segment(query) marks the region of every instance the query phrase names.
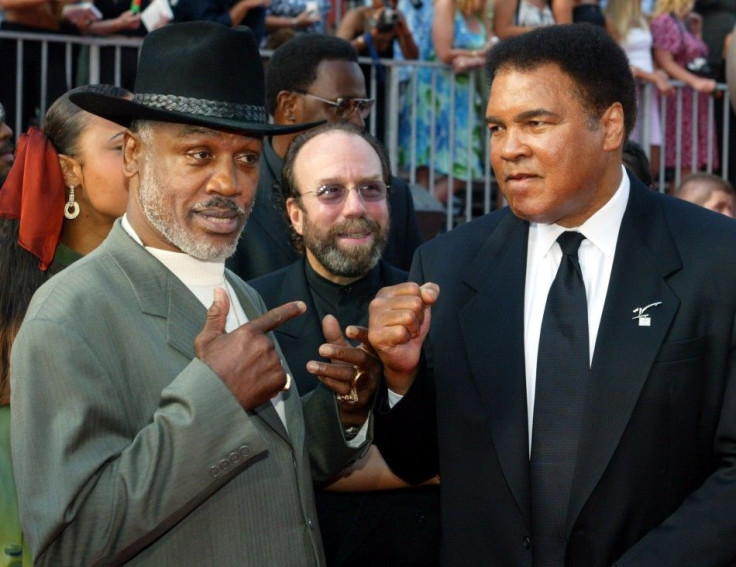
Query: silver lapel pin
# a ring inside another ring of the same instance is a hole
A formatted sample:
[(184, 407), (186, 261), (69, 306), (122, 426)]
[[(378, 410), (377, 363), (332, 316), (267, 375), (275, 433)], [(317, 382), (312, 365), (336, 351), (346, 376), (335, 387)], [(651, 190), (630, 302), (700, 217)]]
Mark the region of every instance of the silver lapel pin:
[(661, 305), (662, 303), (661, 301), (650, 304), (644, 307), (638, 307), (633, 309), (634, 317), (631, 319), (638, 319), (638, 326), (651, 326), (651, 320), (650, 316), (646, 311), (651, 308)]

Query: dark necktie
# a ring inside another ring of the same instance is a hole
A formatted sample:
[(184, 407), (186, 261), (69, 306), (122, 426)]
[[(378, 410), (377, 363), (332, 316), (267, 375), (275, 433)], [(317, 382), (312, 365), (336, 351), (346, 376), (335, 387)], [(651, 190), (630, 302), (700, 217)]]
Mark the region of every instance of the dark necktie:
[(589, 361), (589, 347), (586, 293), (577, 253), (584, 236), (577, 232), (567, 231), (556, 239), (564, 253), (559, 268), (548, 294), (539, 341), (530, 466), (531, 470), (534, 567), (562, 567), (565, 555), (564, 534), (572, 478), (575, 466), (584, 401), (590, 372)]

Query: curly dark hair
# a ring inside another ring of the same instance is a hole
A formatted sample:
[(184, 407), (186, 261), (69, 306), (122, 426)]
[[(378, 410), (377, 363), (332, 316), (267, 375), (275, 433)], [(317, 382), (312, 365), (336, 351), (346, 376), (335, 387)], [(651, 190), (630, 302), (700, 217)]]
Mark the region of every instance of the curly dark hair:
[(299, 254), (304, 254), (305, 247), (302, 235), (298, 234), (291, 224), (286, 208), (286, 201), (290, 198), (296, 198), (300, 195), (294, 173), (294, 164), (299, 153), (305, 144), (317, 136), (331, 131), (341, 131), (362, 138), (371, 146), (378, 156), (381, 163), (382, 179), (388, 187), (390, 183), (391, 173), (389, 158), (381, 142), (368, 132), (351, 123), (342, 122), (338, 123), (327, 123), (300, 133), (291, 143), (285, 156), (281, 174), (281, 180), (279, 184), (274, 186), (272, 192), (275, 204), (282, 212), (286, 218), (286, 222), (290, 229), (292, 245)]
[[(0, 280), (0, 405), (9, 404), (10, 389), (9, 384), (9, 359), (11, 347), (32, 297), (36, 290), (59, 270), (53, 264), (44, 272), (39, 267), (39, 259), (18, 245), (19, 221), (14, 219), (0, 219), (0, 266), (4, 267)], [(62, 95), (50, 106), (45, 116), (42, 129), (58, 153), (69, 155), (77, 153), (77, 146), (79, 139), (87, 124), (90, 115), (69, 100), (69, 94), (81, 92), (94, 92), (113, 96), (124, 97), (130, 94), (127, 90), (109, 85), (88, 85), (75, 88)], [(62, 215), (63, 211), (59, 210), (58, 214)]]
[(265, 89), (266, 107), (269, 114), (274, 115), (276, 108), (278, 93), (282, 91), (306, 91), (311, 84), (317, 79), (317, 68), (322, 61), (329, 60), (343, 60), (358, 63), (358, 51), (346, 40), (331, 36), (320, 34), (301, 34), (287, 41), (275, 50), (266, 68), (265, 79)]
[(576, 23), (538, 27), (521, 35), (503, 40), (491, 49), (487, 63), (487, 75), (491, 84), (496, 73), (507, 70), (531, 71), (549, 63), (556, 65), (573, 80), (577, 87), (576, 94), (592, 119), (598, 120), (605, 110), (617, 101), (623, 106), (625, 137), (628, 137), (636, 121), (636, 84), (630, 68), (628, 59), (624, 52), (612, 37), (600, 27), (587, 23)]

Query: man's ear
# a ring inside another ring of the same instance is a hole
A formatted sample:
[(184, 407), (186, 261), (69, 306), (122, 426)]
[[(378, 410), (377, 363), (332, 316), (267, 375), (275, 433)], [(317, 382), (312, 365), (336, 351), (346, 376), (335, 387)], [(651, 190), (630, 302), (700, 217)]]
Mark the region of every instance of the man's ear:
[(79, 163), (75, 158), (64, 154), (59, 154), (59, 159), (64, 179), (64, 182), (67, 187), (80, 187), (83, 183), (83, 177), (81, 165)]
[(301, 97), (299, 94), (292, 91), (282, 90), (277, 94), (276, 108), (274, 117), (276, 122), (280, 124), (289, 123), (298, 124), (300, 120), (301, 116), (299, 101)]
[(124, 131), (123, 146), (123, 172), (125, 176), (131, 178), (138, 174), (140, 170), (142, 155), (142, 142), (139, 136), (129, 130)]
[(303, 235), (303, 217), (304, 213), (296, 199), (291, 197), (286, 200), (286, 208), (291, 223), (295, 230), (299, 235)]
[(623, 146), (625, 142), (625, 135), (624, 112), (622, 105), (618, 102), (615, 102), (605, 110), (601, 119), (601, 123), (604, 130), (603, 151), (613, 151), (620, 150)]

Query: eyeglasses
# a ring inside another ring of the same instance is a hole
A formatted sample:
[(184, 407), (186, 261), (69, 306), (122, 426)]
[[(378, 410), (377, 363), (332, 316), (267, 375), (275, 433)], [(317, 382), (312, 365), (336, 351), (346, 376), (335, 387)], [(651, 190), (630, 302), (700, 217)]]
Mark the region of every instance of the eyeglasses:
[(315, 191), (306, 191), (298, 195), (297, 199), (307, 195), (314, 194), (320, 203), (327, 205), (339, 205), (344, 202), (350, 190), (355, 190), (365, 203), (373, 203), (385, 200), (391, 188), (381, 181), (375, 181), (373, 182), (366, 182), (356, 186), (348, 187), (338, 184), (326, 184), (322, 186)]
[(331, 106), (334, 108), (334, 112), (341, 120), (349, 120), (352, 115), (357, 111), (363, 119), (367, 118), (373, 107), (376, 100), (370, 99), (346, 97), (339, 97), (335, 100), (329, 100), (312, 94), (307, 92), (297, 91), (300, 94), (313, 98)]

